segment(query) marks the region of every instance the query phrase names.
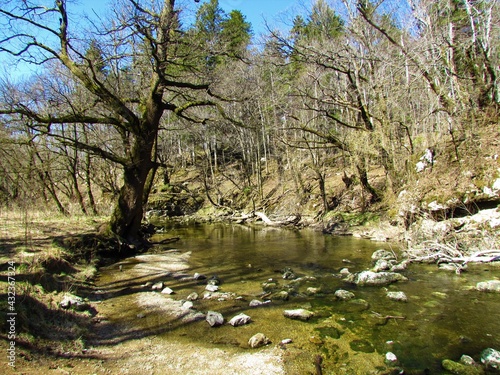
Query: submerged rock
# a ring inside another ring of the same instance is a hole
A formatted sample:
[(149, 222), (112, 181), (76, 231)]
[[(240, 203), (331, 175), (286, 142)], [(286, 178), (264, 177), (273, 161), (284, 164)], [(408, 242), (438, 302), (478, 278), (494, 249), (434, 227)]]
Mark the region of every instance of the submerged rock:
[(404, 260), (399, 263), (393, 265), (390, 269), (391, 272), (401, 271), (406, 270), (411, 261), (408, 260)]
[(277, 293), (274, 293), (271, 297), (272, 300), (278, 300), (287, 301), (289, 298), (289, 293), (286, 291), (281, 291)]
[(199, 297), (198, 293), (194, 292), (193, 292), (189, 294), (186, 299), (189, 301), (196, 301)]
[(250, 308), (251, 307), (255, 307), (263, 305), (268, 304), (272, 301), (268, 300), (267, 300), (263, 302), (259, 300), (255, 299), (249, 303)]
[(289, 267), (285, 267), (285, 268), (281, 270), (283, 280), (284, 279), (295, 279), (296, 277), (296, 276), (293, 270)]
[(268, 344), (271, 342), (263, 333), (257, 333), (249, 339), (248, 344), (251, 348), (256, 348), (267, 345)]
[(390, 260), (381, 259), (377, 260), (372, 270), (372, 271), (377, 272), (388, 270), (396, 264), (396, 261), (394, 260)]
[(408, 279), (402, 275), (398, 273), (390, 272), (380, 272), (366, 271), (362, 271), (362, 272), (355, 274), (348, 275), (345, 280), (360, 286), (376, 286), (387, 285), (399, 281), (407, 281)]
[(228, 323), (234, 327), (240, 326), (243, 325), (248, 324), (251, 320), (250, 316), (247, 315), (243, 313), (240, 313), (232, 318)]
[(220, 326), (224, 323), (224, 319), (222, 314), (214, 311), (208, 311), (205, 319), (209, 324), (211, 327), (215, 327)]
[(308, 287), (306, 291), (306, 294), (311, 296), (314, 295), (315, 295), (321, 292), (321, 288), (317, 287)]
[(480, 291), (496, 292), (500, 292), (500, 280), (488, 280), (490, 281), (480, 282), (476, 284), (476, 289)]
[(355, 294), (349, 291), (341, 289), (340, 289), (336, 291), (335, 292), (334, 294), (337, 299), (345, 301), (348, 300), (355, 298)]
[(492, 348), (486, 348), (481, 354), (481, 363), (482, 363), (488, 368), (492, 368), (498, 370), (500, 370), (500, 352)]
[(374, 252), (371, 257), (373, 261), (382, 260), (393, 260), (395, 259), (395, 255), (391, 252), (383, 249), (381, 249)]
[(395, 292), (389, 291), (391, 292), (387, 292), (387, 297), (392, 300), (402, 302), (407, 302), (407, 297), (405, 293), (401, 291)]
[(467, 355), (462, 355), (460, 359), (460, 363), (466, 365), (476, 365), (476, 363), (473, 358)]
[(229, 292), (210, 292), (206, 291), (203, 296), (203, 299), (212, 300), (224, 301), (228, 300), (232, 300), (236, 299), (237, 295), (235, 293)]
[(387, 352), (385, 356), (385, 363), (392, 366), (397, 364), (398, 362), (397, 356), (395, 354), (391, 352)]
[(313, 315), (314, 317), (314, 313), (308, 310), (304, 309), (296, 309), (292, 310), (285, 310), (284, 312), (284, 316), (288, 318), (293, 319), (304, 320), (302, 321), (309, 320)]
[(481, 375), (485, 373), (482, 368), (477, 366), (471, 365), (467, 365), (460, 363), (448, 359), (442, 360), (442, 367), (446, 370), (453, 374), (458, 375)]

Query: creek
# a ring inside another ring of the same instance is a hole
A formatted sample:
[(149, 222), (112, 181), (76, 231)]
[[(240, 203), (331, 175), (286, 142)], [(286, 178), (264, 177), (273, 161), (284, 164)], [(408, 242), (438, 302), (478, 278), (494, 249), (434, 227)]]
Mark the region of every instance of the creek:
[[(335, 237), (308, 229), (296, 230), (223, 224), (181, 225), (172, 224), (161, 234), (154, 235), (156, 241), (171, 237), (180, 237), (179, 242), (155, 248), (152, 255), (178, 255), (184, 260), (177, 266), (164, 271), (160, 261), (143, 274), (132, 273), (141, 262), (140, 257), (120, 261), (120, 273), (116, 264), (101, 269), (98, 284), (107, 300), (111, 300), (117, 311), (110, 319), (132, 327), (141, 337), (152, 335), (171, 340), (231, 351), (260, 351), (248, 348), (248, 338), (262, 331), (276, 347), (284, 339), (291, 339), (292, 343), (282, 347), (286, 373), (295, 374), (314, 373), (313, 358), (322, 355), (325, 373), (361, 374), (366, 373), (384, 373), (384, 355), (390, 351), (397, 356), (399, 368), (405, 369), (405, 374), (442, 374), (441, 361), (447, 358), (457, 361), (463, 353), (478, 359), (482, 350), (489, 347), (500, 350), (500, 295), (474, 290), (476, 282), (500, 278), (500, 267), (482, 264), (469, 265), (467, 271), (461, 274), (440, 270), (434, 264), (412, 264), (402, 273), (410, 280), (381, 287), (354, 286), (343, 281), (338, 272), (344, 267), (352, 273), (372, 268), (371, 254), (377, 249), (393, 250), (399, 258), (399, 246), (348, 237)], [(221, 312), (226, 320), (241, 312), (251, 316), (251, 323), (240, 327), (224, 326), (212, 328), (203, 320), (184, 321), (169, 316), (168, 311), (138, 297), (152, 291), (144, 288), (146, 281), (155, 282), (162, 281), (175, 292), (169, 298), (182, 301), (194, 291), (201, 297), (193, 303), (197, 311), (206, 312), (210, 310)], [(252, 299), (266, 300), (262, 285), (270, 280), (289, 291), (289, 300), (277, 301), (258, 307), (248, 307)], [(202, 299), (206, 281), (197, 281), (192, 276), (196, 273), (220, 279), (220, 292), (231, 292), (240, 298)], [(308, 322), (284, 318), (283, 310), (305, 308), (316, 313)], [(340, 288), (355, 293), (355, 301), (337, 301), (333, 294)], [(403, 291), (408, 298), (407, 302), (394, 301), (386, 297), (387, 291)], [(299, 281), (282, 278), (284, 268), (291, 268)], [(317, 288), (313, 294), (307, 288)]]

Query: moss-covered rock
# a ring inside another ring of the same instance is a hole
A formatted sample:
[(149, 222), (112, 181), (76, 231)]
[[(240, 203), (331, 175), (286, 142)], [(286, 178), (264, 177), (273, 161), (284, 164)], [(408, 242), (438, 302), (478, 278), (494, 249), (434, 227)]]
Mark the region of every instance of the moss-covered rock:
[(448, 359), (442, 360), (442, 367), (446, 370), (453, 374), (460, 375), (481, 375), (485, 373), (482, 367), (472, 365), (468, 365), (462, 364)]

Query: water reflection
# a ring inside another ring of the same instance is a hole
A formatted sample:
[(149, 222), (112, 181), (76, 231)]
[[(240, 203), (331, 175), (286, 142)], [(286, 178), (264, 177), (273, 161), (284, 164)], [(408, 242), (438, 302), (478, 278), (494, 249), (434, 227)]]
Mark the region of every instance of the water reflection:
[[(295, 231), (264, 227), (253, 228), (245, 226), (216, 224), (173, 227), (168, 230), (167, 237), (178, 236), (182, 239), (174, 245), (180, 250), (193, 252), (190, 258), (191, 271), (217, 275), (223, 280), (224, 289), (243, 294), (262, 294), (261, 283), (270, 278), (280, 278), (279, 270), (290, 266), (298, 276), (313, 276), (318, 279), (310, 286), (319, 287), (322, 292), (311, 298), (301, 293), (276, 307), (267, 309), (267, 316), (261, 315), (261, 322), (267, 322), (275, 328), (268, 328), (268, 332), (278, 332), (291, 329), (288, 321), (281, 327), (277, 321), (285, 304), (295, 305), (307, 302), (320, 316), (314, 324), (324, 325), (325, 320), (332, 319), (357, 336), (359, 342), (383, 355), (388, 351), (394, 351), (406, 373), (443, 373), (440, 364), (443, 358), (458, 360), (462, 354), (472, 355), (477, 361), (480, 352), (487, 347), (500, 348), (500, 298), (498, 294), (481, 293), (471, 289), (477, 282), (500, 277), (500, 269), (485, 265), (469, 266), (468, 271), (460, 275), (438, 270), (435, 265), (411, 265), (405, 274), (410, 281), (383, 287), (353, 287), (336, 276), (341, 268), (348, 267), (352, 273), (372, 267), (371, 255), (376, 249), (384, 248), (398, 251), (389, 245), (345, 237), (332, 237), (310, 230)], [(366, 305), (354, 308), (352, 304), (336, 301), (333, 294), (337, 288), (350, 289), (356, 294), (356, 299), (367, 301)], [(386, 296), (387, 291), (403, 291), (408, 297), (408, 303), (391, 301)], [(406, 319), (387, 319), (383, 325), (373, 317), (375, 313), (385, 316), (398, 316)], [(327, 327), (310, 327), (310, 333), (315, 330), (338, 332), (337, 328)], [(333, 350), (325, 345), (321, 352), (336, 358)], [(343, 336), (328, 339), (338, 347)], [(201, 324), (200, 329), (208, 336), (214, 333)]]

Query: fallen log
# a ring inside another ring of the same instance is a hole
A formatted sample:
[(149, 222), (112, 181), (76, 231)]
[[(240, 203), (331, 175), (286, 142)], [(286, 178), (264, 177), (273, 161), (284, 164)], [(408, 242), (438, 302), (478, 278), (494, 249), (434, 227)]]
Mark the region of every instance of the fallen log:
[(291, 216), (284, 220), (280, 221), (273, 221), (267, 217), (264, 213), (256, 211), (254, 214), (260, 218), (261, 218), (263, 222), (267, 225), (272, 226), (296, 225), (300, 222), (301, 218), (301, 217), (302, 216), (298, 215)]

